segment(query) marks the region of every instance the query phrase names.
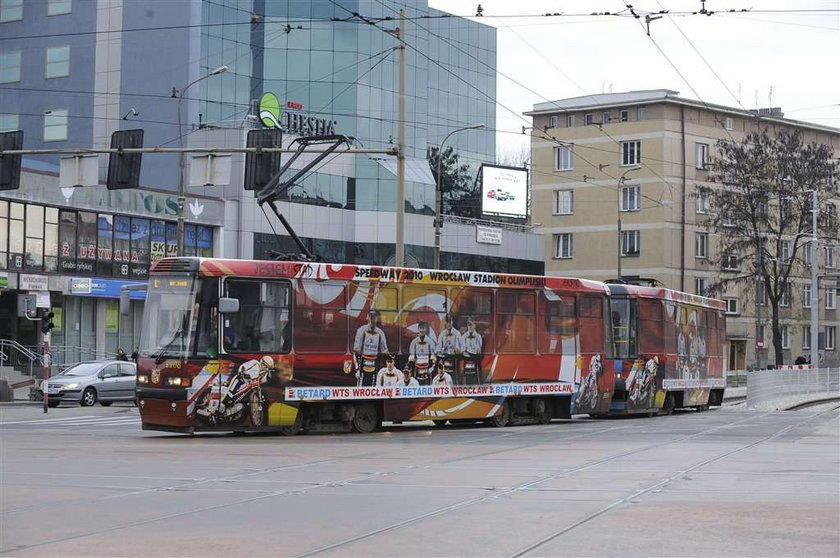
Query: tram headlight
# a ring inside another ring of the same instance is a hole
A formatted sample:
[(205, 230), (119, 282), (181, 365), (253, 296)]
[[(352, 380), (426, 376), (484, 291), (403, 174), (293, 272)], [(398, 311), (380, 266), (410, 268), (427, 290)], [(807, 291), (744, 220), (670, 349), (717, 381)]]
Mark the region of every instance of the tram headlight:
[(148, 384), (149, 382), (149, 378), (147, 374), (138, 374), (136, 378), (136, 382), (139, 384)]
[(189, 387), (191, 384), (191, 379), (188, 377), (175, 376), (171, 376), (166, 378), (166, 385), (176, 387)]

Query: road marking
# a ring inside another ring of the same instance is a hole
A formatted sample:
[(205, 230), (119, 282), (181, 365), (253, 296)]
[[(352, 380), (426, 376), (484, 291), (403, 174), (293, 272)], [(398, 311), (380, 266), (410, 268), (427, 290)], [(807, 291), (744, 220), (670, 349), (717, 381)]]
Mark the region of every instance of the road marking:
[(23, 424), (49, 426), (72, 425), (78, 425), (102, 423), (114, 424), (121, 423), (140, 423), (140, 416), (126, 417), (94, 416), (82, 416), (80, 417), (68, 417), (52, 419), (45, 419), (26, 421), (16, 421), (0, 422), (0, 427), (10, 425)]

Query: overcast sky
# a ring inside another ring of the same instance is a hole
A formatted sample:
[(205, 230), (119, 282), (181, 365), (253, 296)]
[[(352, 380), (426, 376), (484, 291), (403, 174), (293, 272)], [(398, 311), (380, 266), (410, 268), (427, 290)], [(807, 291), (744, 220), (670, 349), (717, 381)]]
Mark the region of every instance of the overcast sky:
[[(497, 28), (497, 128), (497, 150), (501, 155), (522, 151), (521, 127), (529, 120), (520, 114), (541, 102), (596, 93), (665, 88), (679, 91), (680, 96), (745, 109), (772, 106), (781, 107), (786, 117), (840, 128), (840, 3), (836, 0), (706, 0), (705, 9), (718, 12), (711, 16), (676, 14), (703, 9), (701, 0), (640, 0), (631, 3), (641, 18), (579, 15), (595, 12), (628, 13), (622, 0), (483, 0), (429, 0), (430, 6), (461, 16), (474, 16), (479, 3), (483, 10), (482, 22)], [(650, 38), (647, 34), (643, 14), (665, 9), (672, 14), (650, 23)], [(753, 9), (750, 13), (723, 13), (729, 10)], [(558, 17), (545, 17), (544, 13), (563, 13)]]

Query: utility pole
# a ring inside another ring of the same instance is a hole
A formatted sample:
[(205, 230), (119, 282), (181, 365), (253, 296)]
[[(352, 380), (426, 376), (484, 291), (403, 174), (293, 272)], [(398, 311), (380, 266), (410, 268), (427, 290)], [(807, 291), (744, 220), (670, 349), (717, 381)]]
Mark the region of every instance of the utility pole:
[(398, 103), (397, 163), (396, 228), (395, 264), (399, 267), (404, 266), (405, 260), (404, 229), (405, 223), (405, 91), (405, 11), (403, 7), (399, 11), (400, 21), (396, 36), (399, 42), (399, 70)]
[(818, 264), (818, 191), (815, 187), (812, 191), (812, 236), (810, 249), (811, 251), (811, 293), (810, 332), (811, 362), (812, 366), (817, 367), (819, 363), (818, 336), (819, 318), (819, 299)]

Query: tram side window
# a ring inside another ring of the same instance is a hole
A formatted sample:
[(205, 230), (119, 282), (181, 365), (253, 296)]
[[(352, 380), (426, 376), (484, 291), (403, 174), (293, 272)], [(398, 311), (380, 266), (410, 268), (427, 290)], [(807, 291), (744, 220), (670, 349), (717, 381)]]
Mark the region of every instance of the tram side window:
[(393, 352), (397, 350), (399, 339), (395, 321), (399, 313), (398, 296), (398, 291), (396, 287), (384, 287), (376, 284), (360, 283), (356, 288), (355, 294), (351, 289), (350, 295), (351, 321), (348, 339), (351, 345), (354, 343), (357, 330), (368, 325), (369, 311), (374, 309), (377, 313), (375, 325), (383, 330), (385, 334), (387, 345), (389, 352)]
[(251, 352), (284, 353), (289, 351), (291, 343), (289, 312), (290, 293), (288, 283), (279, 281), (265, 281), (250, 279), (234, 279), (226, 282), (226, 297), (237, 298), (240, 302), (239, 313), (226, 315), (223, 336), (226, 350), (234, 352)]
[[(480, 339), (481, 352), (492, 352), (495, 345), (493, 335), (493, 319), (492, 290), (466, 287), (453, 292), (453, 311), (456, 325), (464, 336), (471, 336), (471, 339)], [(468, 322), (471, 318), (475, 329), (470, 330)], [(475, 348), (476, 343), (470, 343)]]
[[(574, 345), (574, 338), (577, 330), (576, 302), (573, 294), (566, 294), (562, 296), (556, 294), (551, 291), (542, 291), (539, 298), (540, 314), (539, 350), (543, 354), (561, 354), (565, 352), (575, 353), (577, 349)], [(570, 342), (573, 344), (564, 351), (564, 345)]]
[(665, 349), (665, 345), (662, 301), (654, 299), (639, 299), (639, 313), (640, 349), (643, 355), (650, 356), (654, 354), (663, 353)]
[(497, 337), (499, 353), (504, 354), (532, 353), (536, 352), (536, 333), (535, 296), (533, 292), (501, 291), (497, 294), (497, 316), (498, 320)]
[(604, 297), (595, 295), (582, 295), (579, 300), (579, 307), (580, 349), (580, 353), (604, 353), (606, 344), (605, 341), (607, 337), (606, 328)]
[(403, 286), (402, 291), (402, 310), (406, 317), (401, 334), (401, 352), (408, 354), (411, 342), (417, 336), (421, 323), (426, 324), (426, 332), (436, 346), (442, 323), (442, 318), (449, 310), (447, 293), (446, 289), (430, 289), (425, 287)]
[(611, 300), (611, 324), (613, 336), (613, 346), (615, 358), (631, 358), (637, 356), (636, 307), (635, 300), (624, 297), (613, 297)]
[(294, 344), (296, 352), (307, 353), (344, 353), (347, 349), (349, 335), (347, 330), (346, 299), (344, 283), (336, 282), (324, 282), (304, 278), (296, 294), (295, 300), (294, 321), (295, 327)]

